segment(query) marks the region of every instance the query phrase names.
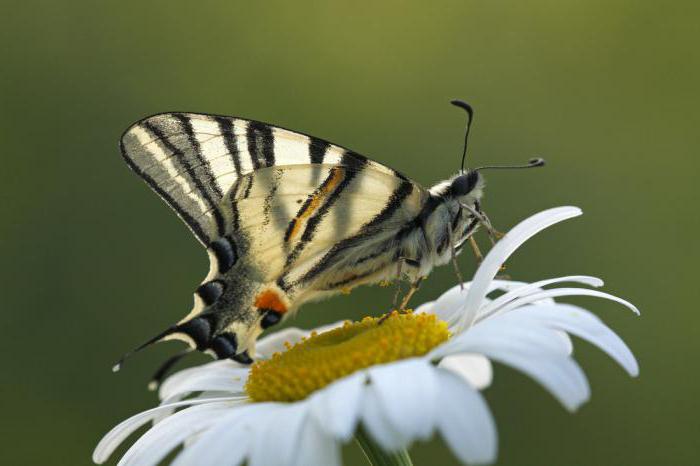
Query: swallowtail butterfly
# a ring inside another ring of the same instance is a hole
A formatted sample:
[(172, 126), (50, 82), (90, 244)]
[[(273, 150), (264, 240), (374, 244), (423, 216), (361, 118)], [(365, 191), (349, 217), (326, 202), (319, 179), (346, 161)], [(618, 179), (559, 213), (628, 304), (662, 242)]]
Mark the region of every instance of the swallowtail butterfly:
[[(401, 306), (435, 266), (446, 264), (460, 252), (479, 225), (487, 222), (479, 203), (485, 183), (479, 170), (492, 167), (465, 170), (427, 189), (395, 170), (348, 149), (308, 135), (243, 118), (191, 113), (164, 113), (145, 118), (128, 128), (121, 138), (121, 151), (128, 165), (179, 215), (206, 249), (210, 259), (210, 271), (194, 293), (194, 307), (187, 316), (147, 342), (136, 350), (162, 340), (183, 339), (191, 348), (207, 352), (220, 359), (228, 358), (250, 364), (257, 335), (297, 310), (302, 304), (362, 285), (398, 279), (408, 279), (413, 286)], [(463, 165), (473, 111), (464, 102), (452, 101), (469, 113), (462, 164)], [(159, 378), (180, 355), (166, 362), (155, 378)], [(533, 159), (525, 167), (542, 165), (542, 159)]]

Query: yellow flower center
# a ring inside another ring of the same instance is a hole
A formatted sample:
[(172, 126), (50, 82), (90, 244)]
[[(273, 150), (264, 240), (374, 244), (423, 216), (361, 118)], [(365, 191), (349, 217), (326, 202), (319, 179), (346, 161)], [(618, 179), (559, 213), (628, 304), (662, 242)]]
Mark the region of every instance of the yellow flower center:
[(319, 334), (313, 332), (311, 336), (294, 345), (286, 343), (287, 350), (282, 353), (275, 353), (271, 359), (256, 362), (252, 367), (245, 389), (251, 399), (255, 401), (294, 401), (303, 399), (315, 391), (340, 378), (367, 367), (425, 354), (449, 338), (447, 324), (437, 319), (434, 314), (393, 313), (381, 323), (379, 318), (366, 317), (359, 322), (346, 322), (342, 327)]

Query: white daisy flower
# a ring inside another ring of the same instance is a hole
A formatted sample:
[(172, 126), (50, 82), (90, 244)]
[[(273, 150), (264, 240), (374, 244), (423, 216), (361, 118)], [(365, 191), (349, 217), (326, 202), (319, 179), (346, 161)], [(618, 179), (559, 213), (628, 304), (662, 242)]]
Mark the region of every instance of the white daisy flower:
[[(440, 434), (456, 457), (464, 463), (490, 463), (497, 455), (497, 434), (493, 418), (479, 391), (491, 383), (493, 360), (522, 371), (543, 385), (568, 409), (573, 411), (591, 397), (586, 375), (572, 357), (570, 334), (591, 342), (612, 357), (632, 376), (638, 375), (638, 363), (624, 342), (592, 313), (577, 306), (555, 302), (554, 297), (581, 295), (614, 300), (639, 313), (628, 301), (588, 288), (544, 288), (550, 285), (567, 282), (601, 287), (600, 279), (584, 276), (570, 276), (529, 283), (494, 280), (501, 265), (526, 239), (553, 224), (581, 214), (579, 208), (563, 207), (541, 212), (520, 223), (493, 247), (469, 283), (452, 288), (435, 301), (420, 305), (413, 314), (394, 314), (383, 322), (369, 317), (359, 322), (336, 325), (309, 332), (290, 328), (258, 341), (259, 362), (247, 368), (230, 361), (217, 361), (173, 374), (160, 388), (161, 405), (129, 418), (110, 431), (97, 446), (92, 460), (102, 464), (130, 434), (152, 421), (153, 425), (122, 457), (119, 465), (157, 465), (180, 445), (185, 445), (174, 460), (173, 465), (282, 465), (325, 466), (341, 464), (340, 446), (355, 437), (374, 464), (411, 464), (405, 450), (412, 442)], [(487, 296), (496, 290), (504, 292), (493, 300)]]

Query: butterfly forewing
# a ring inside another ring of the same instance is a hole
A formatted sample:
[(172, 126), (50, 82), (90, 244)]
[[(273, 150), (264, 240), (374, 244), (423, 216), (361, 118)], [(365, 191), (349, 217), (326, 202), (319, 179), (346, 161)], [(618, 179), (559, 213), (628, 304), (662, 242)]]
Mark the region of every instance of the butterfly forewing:
[(340, 164), (343, 160), (367, 164), (390, 175), (401, 176), (392, 169), (370, 161), (359, 155), (320, 139), (251, 120), (221, 116), (185, 113), (165, 113), (146, 118), (135, 124), (126, 131), (121, 140), (122, 153), (131, 168), (176, 211), (203, 244), (207, 245), (226, 230), (225, 221), (219, 207), (221, 200), (241, 176), (264, 167), (306, 164)]

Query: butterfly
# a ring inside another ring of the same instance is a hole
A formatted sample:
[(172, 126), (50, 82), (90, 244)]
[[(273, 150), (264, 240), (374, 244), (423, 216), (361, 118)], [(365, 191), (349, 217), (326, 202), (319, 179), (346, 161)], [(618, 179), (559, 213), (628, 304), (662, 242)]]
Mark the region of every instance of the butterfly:
[[(204, 351), (219, 359), (232, 359), (244, 364), (251, 363), (258, 334), (295, 312), (303, 303), (321, 299), (360, 285), (407, 279), (412, 285), (399, 307), (404, 308), (414, 291), (435, 266), (446, 264), (460, 252), (480, 224), (491, 228), (480, 204), (485, 182), (480, 171), (486, 168), (513, 168), (501, 166), (465, 170), (427, 189), (397, 171), (346, 148), (312, 136), (257, 121), (234, 117), (192, 113), (162, 113), (142, 119), (127, 129), (121, 139), (121, 151), (128, 166), (177, 213), (207, 250), (210, 261), (210, 272), (194, 292), (194, 306), (187, 316), (140, 346), (136, 351), (158, 341), (177, 339), (185, 341), (190, 350)], [(465, 158), (473, 111), (469, 105), (460, 101), (451, 102), (469, 113), (462, 162)], [(166, 362), (159, 372), (160, 375), (187, 350)], [(517, 168), (543, 165), (540, 158)]]

